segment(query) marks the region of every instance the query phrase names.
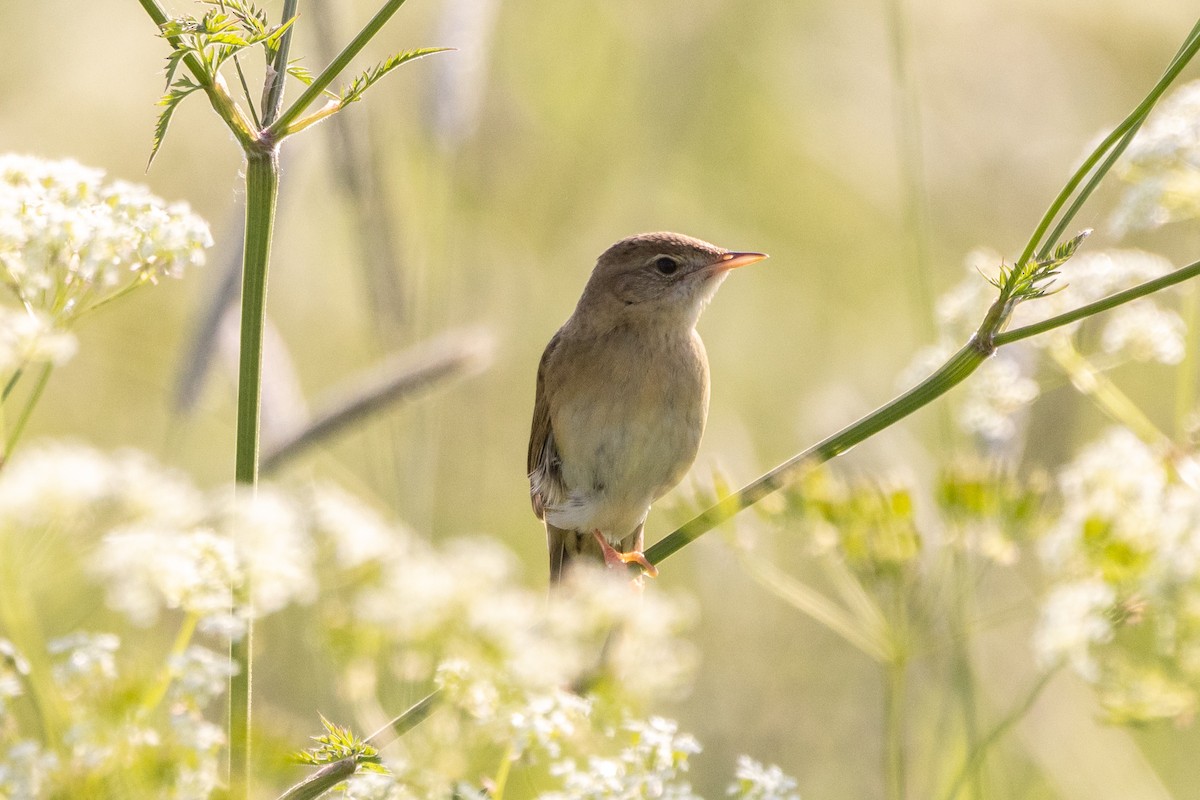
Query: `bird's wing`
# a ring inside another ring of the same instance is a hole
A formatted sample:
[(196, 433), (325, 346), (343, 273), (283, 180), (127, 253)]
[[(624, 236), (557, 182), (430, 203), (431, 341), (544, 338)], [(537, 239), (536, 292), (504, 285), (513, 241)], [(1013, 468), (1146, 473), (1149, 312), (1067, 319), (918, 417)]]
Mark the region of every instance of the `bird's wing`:
[(527, 472), (530, 483), (531, 500), (534, 512), (539, 519), (543, 519), (545, 507), (566, 495), (562, 482), (561, 463), (555, 444), (545, 378), (547, 366), (560, 342), (560, 333), (556, 333), (547, 345), (538, 368), (536, 393), (527, 460)]

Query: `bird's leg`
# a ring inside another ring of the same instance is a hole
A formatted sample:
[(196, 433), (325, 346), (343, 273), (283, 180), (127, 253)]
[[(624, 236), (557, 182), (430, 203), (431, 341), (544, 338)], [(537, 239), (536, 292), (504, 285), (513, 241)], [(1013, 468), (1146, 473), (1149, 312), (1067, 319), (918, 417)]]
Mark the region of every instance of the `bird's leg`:
[(598, 528), (592, 532), (600, 545), (606, 565), (611, 568), (621, 565), (627, 565), (634, 562), (643, 568), (645, 574), (651, 577), (658, 577), (658, 568), (646, 559), (645, 555), (641, 551), (621, 552), (611, 546)]

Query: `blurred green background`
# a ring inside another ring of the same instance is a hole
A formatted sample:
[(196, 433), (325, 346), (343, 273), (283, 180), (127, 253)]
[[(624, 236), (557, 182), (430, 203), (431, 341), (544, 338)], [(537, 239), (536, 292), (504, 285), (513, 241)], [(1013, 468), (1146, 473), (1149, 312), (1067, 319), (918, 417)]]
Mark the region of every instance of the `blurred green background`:
[[(400, 68), (339, 120), (287, 143), (268, 309), (309, 400), (385, 354), (450, 329), (471, 328), (492, 343), (487, 371), (414, 399), (299, 461), (290, 472), (331, 476), (436, 540), (478, 532), (501, 539), (521, 556), (530, 585), (545, 582), (544, 535), (529, 510), (524, 463), (537, 360), (546, 341), (571, 310), (597, 254), (625, 234), (675, 229), (733, 248), (767, 251), (772, 260), (731, 277), (701, 322), (715, 384), (709, 426), (695, 473), (703, 479), (716, 464), (741, 484), (892, 396), (900, 370), (930, 337), (929, 297), (959, 281), (964, 254), (982, 244), (1013, 258), (1089, 143), (1123, 117), (1151, 86), (1194, 21), (1195, 5), (1185, 0), (936, 0), (860, 2), (411, 0), (385, 29), (360, 67), (402, 48), (439, 45), (460, 49)], [(30, 434), (141, 448), (213, 485), (233, 476), (233, 372), (219, 356), (192, 411), (179, 411), (176, 392), (190, 342), (237, 245), (241, 152), (198, 94), (183, 106), (151, 171), (145, 173), (166, 48), (137, 3), (8, 0), (0, 5), (0, 150), (76, 159), (190, 204), (211, 223), (217, 241), (208, 267), (104, 309), (80, 327), (82, 353), (55, 375)], [(656, 587), (685, 588), (699, 598), (701, 673), (691, 697), (663, 708), (707, 747), (694, 764), (694, 783), (707, 796), (720, 796), (735, 754), (747, 751), (798, 776), (804, 797), (868, 797), (880, 794), (879, 679), (874, 664), (767, 595), (740, 572), (719, 536), (713, 534), (668, 561)], [(1166, 797), (1145, 766), (1149, 759), (1178, 797), (1200, 796), (1194, 734), (1147, 732), (1136, 737), (1097, 725), (1088, 690), (1062, 678), (1008, 743), (1011, 797)], [(922, 479), (951, 447), (926, 412), (848, 455), (848, 468)], [(986, 695), (1001, 709), (1032, 668), (1027, 651), (1031, 606), (982, 625), (978, 664)], [(315, 73), (373, 12), (372, 3), (356, 1), (302, 6), (293, 52)], [(1030, 460), (1052, 465), (1101, 424), (1098, 415), (1060, 389), (1040, 400), (1044, 431)], [(1182, 264), (1195, 258), (1196, 239), (1168, 230), (1144, 242)], [(910, 174), (921, 174), (926, 225), (919, 247), (910, 212)], [(266, 695), (287, 693), (286, 656), (267, 652)], [(1077, 223), (1097, 226), (1100, 246), (1112, 193), (1101, 192)], [(1142, 371), (1134, 395), (1154, 408), (1156, 372)], [(651, 515), (648, 542), (660, 538), (677, 520), (661, 510)], [(914, 743), (914, 772), (937, 746), (936, 737)], [(356, 200), (347, 190), (347, 165), (370, 185)], [(918, 150), (905, 146), (905, 108), (919, 136)], [(896, 68), (896, 31), (904, 32), (906, 70)]]

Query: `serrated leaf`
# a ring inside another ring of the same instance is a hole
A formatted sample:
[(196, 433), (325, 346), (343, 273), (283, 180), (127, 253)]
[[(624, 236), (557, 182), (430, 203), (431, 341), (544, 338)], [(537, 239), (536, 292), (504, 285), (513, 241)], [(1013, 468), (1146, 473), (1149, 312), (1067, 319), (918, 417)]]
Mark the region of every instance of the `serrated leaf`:
[(288, 67), (286, 72), (296, 78), (306, 85), (311, 85), (314, 79), (314, 77), (308, 69), (300, 65), (292, 63)]
[(440, 48), (425, 48), (401, 52), (393, 55), (384, 61), (365, 71), (355, 78), (351, 82), (339, 95), (342, 106), (359, 100), (365, 91), (390, 72), (404, 63), (435, 53), (449, 51), (455, 48), (438, 47)]
[(217, 6), (226, 12), (236, 17), (248, 32), (259, 33), (265, 31), (269, 28), (268, 16), (266, 12), (249, 3), (238, 0), (201, 0), (204, 4)]
[(278, 51), (280, 40), (284, 34), (289, 30), (298, 18), (294, 15), (293, 17), (277, 26), (272, 30), (256, 35), (253, 41), (263, 43), (268, 54), (268, 58), (273, 58)]
[(156, 122), (153, 138), (152, 150), (147, 163), (147, 170), (149, 169), (164, 139), (172, 117), (182, 100), (202, 86), (185, 77), (175, 82), (167, 93), (158, 103), (163, 109)]

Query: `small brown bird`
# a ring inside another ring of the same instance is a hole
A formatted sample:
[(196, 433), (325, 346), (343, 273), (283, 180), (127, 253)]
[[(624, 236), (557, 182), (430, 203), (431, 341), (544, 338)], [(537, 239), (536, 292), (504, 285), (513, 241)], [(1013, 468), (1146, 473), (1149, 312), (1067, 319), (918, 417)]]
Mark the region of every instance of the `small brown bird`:
[(573, 314), (549, 342), (540, 362), (527, 464), (533, 510), (546, 525), (551, 582), (558, 582), (574, 559), (602, 560), (610, 566), (638, 562), (649, 575), (658, 572), (642, 555), (644, 525), (651, 504), (680, 482), (695, 459), (706, 421), (709, 398), (709, 372), (705, 348), (695, 328), (699, 316), (730, 270), (768, 257), (758, 252), (733, 252), (681, 234), (662, 232), (637, 235), (616, 243), (600, 256)]

